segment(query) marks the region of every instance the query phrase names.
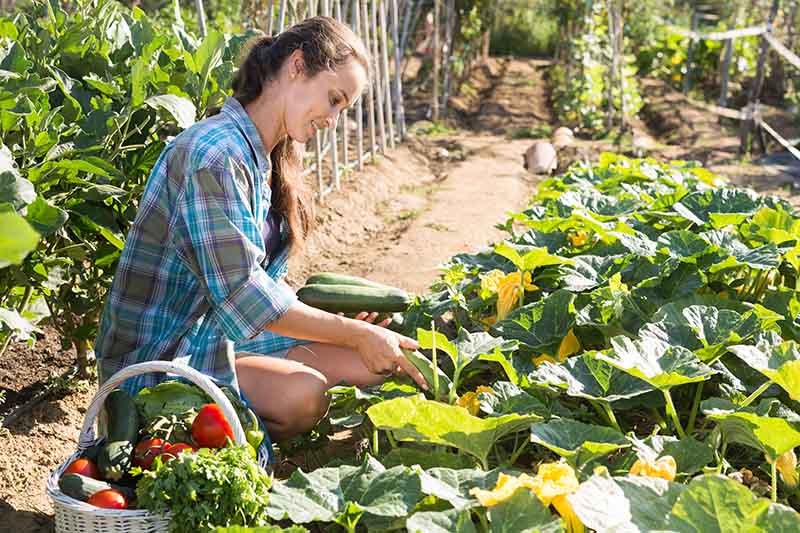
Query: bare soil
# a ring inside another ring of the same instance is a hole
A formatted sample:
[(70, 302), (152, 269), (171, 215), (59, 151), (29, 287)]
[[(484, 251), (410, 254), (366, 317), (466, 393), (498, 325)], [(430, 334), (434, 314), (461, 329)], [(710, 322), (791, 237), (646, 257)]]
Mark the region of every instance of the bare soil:
[[(536, 60), (495, 59), (475, 70), (464, 91), (449, 102), (454, 115), (451, 132), (437, 136), (416, 135), (367, 166), (364, 172), (351, 172), (342, 177), (342, 189), (327, 196), (317, 212), (318, 227), (303, 254), (291, 259), (289, 283), (298, 288), (310, 273), (327, 270), (352, 273), (421, 293), (437, 278), (439, 265), (456, 253), (474, 251), (504, 236), (494, 225), (505, 220), (505, 213), (523, 208), (542, 177), (529, 174), (522, 168), (522, 154), (533, 140), (512, 138), (519, 128), (556, 127), (542, 78), (550, 63)], [(57, 380), (74, 362), (74, 352), (62, 350), (57, 334), (45, 327), (34, 348), (18, 343), (0, 363), (0, 390), (8, 398), (0, 413), (25, 402), (45, 386), (56, 384), (51, 395), (18, 418), (0, 436), (0, 532), (52, 531), (52, 506), (43, 490), (47, 474), (75, 450), (83, 414), (97, 388), (93, 383)], [(630, 138), (617, 145), (611, 140), (577, 140), (573, 147), (560, 153), (559, 170), (578, 160), (594, 160), (601, 149), (668, 159), (696, 159), (736, 183), (792, 198), (796, 178), (785, 167), (756, 165), (742, 160), (737, 153), (739, 130), (719, 124), (715, 115), (686, 103), (681, 96), (658, 82), (646, 81), (644, 93), (648, 103)], [(409, 119), (425, 119), (426, 109), (424, 91), (408, 102)], [(344, 454), (358, 444), (339, 434), (337, 448)]]

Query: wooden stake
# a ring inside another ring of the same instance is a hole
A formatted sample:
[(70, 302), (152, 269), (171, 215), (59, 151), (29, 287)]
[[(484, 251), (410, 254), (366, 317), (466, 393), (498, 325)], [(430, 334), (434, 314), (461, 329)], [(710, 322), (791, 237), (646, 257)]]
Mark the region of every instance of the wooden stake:
[(201, 37), (205, 38), (207, 34), (206, 19), (203, 2), (203, 0), (195, 0), (196, 8), (198, 16), (199, 29)]
[[(356, 105), (357, 142), (357, 152), (358, 170), (363, 172), (364, 166), (364, 130), (363, 95), (358, 98)], [(354, 27), (357, 35), (362, 36), (361, 23), (361, 13), (360, 0), (352, 0), (352, 6), (351, 13)]]
[(404, 108), (402, 98), (401, 56), (404, 51), (400, 46), (399, 33), (399, 21), (397, 0), (391, 0), (391, 12), (392, 36), (394, 48), (395, 72), (394, 96), (395, 112), (398, 134), (401, 141), (405, 139), (405, 125)]
[[(370, 143), (369, 150), (371, 154), (371, 160), (375, 160), (375, 147), (377, 143), (376, 136), (375, 102), (374, 79), (377, 74), (374, 68), (374, 58), (370, 59), (370, 67), (372, 71), (372, 79), (368, 85), (367, 99), (368, 107), (368, 126), (370, 138)], [(368, 51), (371, 49), (368, 8), (366, 4), (370, 0), (360, 0), (361, 6), (361, 22), (363, 30), (363, 40)]]
[[(342, 156), (343, 168), (348, 168), (349, 162), (349, 131), (348, 122), (349, 124), (348, 116), (349, 114), (347, 109), (344, 109), (341, 115), (342, 127), (342, 131), (341, 135), (342, 139)], [(335, 18), (339, 21), (345, 23), (345, 19), (343, 16), (341, 0), (335, 0)], [(338, 171), (336, 177), (338, 184)]]
[[(687, 62), (686, 71), (683, 82), (683, 94), (687, 96), (691, 86), (691, 81), (693, 65), (694, 43), (695, 39), (692, 35), (689, 42), (687, 54)], [(698, 28), (699, 15), (695, 1), (692, 8), (691, 29), (692, 32), (696, 32)]]
[(440, 0), (434, 0), (434, 23), (432, 50), (433, 67), (432, 112), (432, 118), (433, 122), (438, 122), (439, 118), (439, 72), (440, 68), (439, 47), (439, 20)]
[(394, 149), (395, 147), (394, 128), (392, 98), (392, 91), (390, 77), (388, 55), (387, 20), (386, 11), (388, 7), (385, 0), (378, 0), (376, 7), (379, 11), (380, 27), (380, 38), (382, 67), (381, 88), (385, 95), (385, 111), (388, 134), (389, 148)]
[(385, 153), (387, 145), (386, 138), (386, 132), (384, 112), (384, 92), (382, 87), (381, 60), (379, 45), (379, 37), (377, 19), (378, 0), (373, 0), (370, 12), (370, 31), (372, 47), (372, 61), (375, 74), (373, 82), (376, 104), (375, 106), (379, 137), (379, 148), (381, 153)]
[(279, 8), (278, 25), (278, 33), (282, 32), (285, 28), (286, 16), (287, 0), (281, 0)]

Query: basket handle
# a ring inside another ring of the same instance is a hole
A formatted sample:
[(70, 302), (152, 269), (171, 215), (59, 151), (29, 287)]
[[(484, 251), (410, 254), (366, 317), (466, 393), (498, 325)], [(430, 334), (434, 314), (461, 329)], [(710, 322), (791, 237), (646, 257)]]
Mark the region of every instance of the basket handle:
[(89, 447), (95, 439), (94, 432), (94, 423), (102, 408), (105, 400), (108, 395), (128, 378), (147, 373), (154, 372), (172, 373), (187, 379), (200, 388), (220, 407), (226, 419), (231, 424), (235, 443), (240, 445), (246, 443), (246, 438), (242, 427), (233, 405), (217, 385), (207, 376), (189, 366), (168, 361), (150, 361), (127, 366), (112, 375), (98, 390), (86, 412), (78, 443), (79, 449), (83, 450)]

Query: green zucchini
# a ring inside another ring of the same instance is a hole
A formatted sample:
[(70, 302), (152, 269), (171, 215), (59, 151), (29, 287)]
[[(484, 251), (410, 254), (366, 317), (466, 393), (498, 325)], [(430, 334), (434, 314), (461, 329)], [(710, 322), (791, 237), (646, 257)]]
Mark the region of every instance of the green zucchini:
[(128, 487), (123, 487), (111, 484), (82, 475), (73, 473), (63, 475), (59, 478), (58, 485), (62, 493), (75, 499), (82, 501), (86, 501), (94, 494), (103, 490), (114, 489), (123, 494), (129, 501), (133, 499), (135, 495), (135, 491)]
[(132, 457), (134, 448), (134, 444), (130, 441), (110, 441), (103, 447), (98, 456), (97, 465), (106, 480), (119, 481), (128, 471), (132, 466)]
[(394, 288), (387, 285), (376, 282), (360, 277), (351, 275), (328, 272), (321, 272), (313, 275), (306, 280), (306, 285), (336, 285), (359, 286), (383, 289), (390, 288)]
[(111, 392), (104, 402), (108, 420), (107, 427), (107, 436), (105, 444), (98, 454), (97, 459), (97, 464), (104, 478), (115, 481), (121, 479), (132, 466), (132, 457), (134, 446), (138, 439), (139, 423), (136, 406), (131, 396), (123, 390), (118, 389)]
[(413, 300), (411, 296), (403, 290), (395, 288), (381, 288), (347, 285), (335, 285), (313, 284), (301, 288), (297, 293), (299, 300), (307, 305), (331, 312), (396, 312), (405, 311)]

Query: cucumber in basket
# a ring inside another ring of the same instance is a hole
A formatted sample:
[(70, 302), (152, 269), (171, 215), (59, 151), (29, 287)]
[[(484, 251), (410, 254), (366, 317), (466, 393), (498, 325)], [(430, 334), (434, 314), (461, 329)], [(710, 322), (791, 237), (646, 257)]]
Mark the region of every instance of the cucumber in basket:
[(413, 300), (411, 296), (401, 289), (384, 286), (378, 287), (338, 284), (310, 284), (297, 291), (298, 300), (310, 306), (332, 312), (348, 313), (365, 311), (370, 312), (384, 312), (388, 313), (405, 311)]

